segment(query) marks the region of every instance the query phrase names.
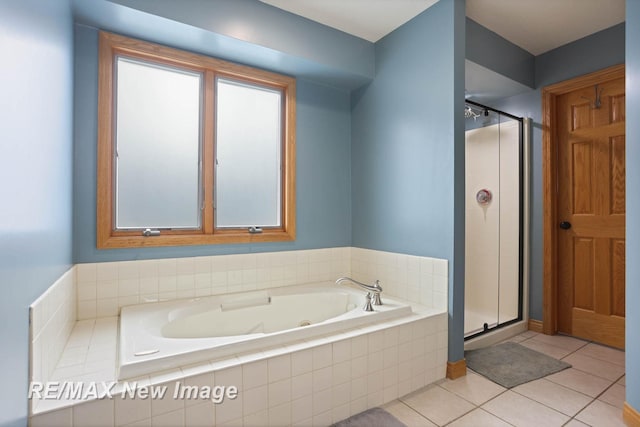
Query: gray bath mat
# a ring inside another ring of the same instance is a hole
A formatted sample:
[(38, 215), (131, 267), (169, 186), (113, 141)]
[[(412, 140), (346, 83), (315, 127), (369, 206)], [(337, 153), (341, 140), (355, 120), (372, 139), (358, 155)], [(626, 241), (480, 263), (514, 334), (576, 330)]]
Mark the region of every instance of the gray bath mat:
[(571, 367), (568, 363), (556, 359), (513, 342), (508, 342), (498, 345), (465, 352), (466, 364), (470, 369), (507, 388), (511, 388), (524, 383), (535, 380)]
[(376, 407), (352, 416), (346, 419), (332, 425), (332, 427), (408, 427), (388, 412), (380, 408)]

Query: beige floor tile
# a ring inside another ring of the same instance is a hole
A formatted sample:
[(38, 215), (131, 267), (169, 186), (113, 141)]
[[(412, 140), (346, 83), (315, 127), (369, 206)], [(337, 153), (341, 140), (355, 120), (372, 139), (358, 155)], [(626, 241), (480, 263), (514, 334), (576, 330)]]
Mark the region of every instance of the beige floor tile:
[(572, 352), (577, 350), (583, 347), (588, 344), (588, 342), (577, 338), (561, 335), (551, 335), (539, 334), (531, 339), (533, 340), (558, 347)]
[(414, 410), (402, 402), (395, 400), (383, 406), (384, 409), (395, 417), (400, 421), (409, 427), (436, 427), (436, 424), (434, 424)]
[(526, 331), (524, 332), (523, 332), (516, 336), (520, 336), (526, 339), (532, 338), (541, 334), (538, 333), (533, 331)]
[(431, 387), (409, 395), (400, 400), (405, 403), (419, 413), (433, 422), (442, 426), (453, 420), (474, 409), (474, 405), (458, 396), (438, 386)]
[(586, 346), (578, 350), (577, 353), (598, 359), (624, 366), (625, 362), (625, 355), (624, 351), (616, 349), (593, 343), (591, 343)]
[(591, 375), (574, 368), (570, 368), (545, 377), (546, 379), (592, 397), (596, 397), (612, 384), (612, 381)]
[(510, 424), (483, 410), (483, 409), (478, 408), (473, 411), (456, 420), (448, 425), (448, 427), (510, 427)]
[(552, 408), (562, 413), (571, 417), (587, 406), (593, 399), (583, 394), (545, 379), (538, 380), (523, 384), (513, 389), (513, 391)]
[(518, 335), (504, 340), (499, 343), (509, 342), (520, 343), (525, 340), (528, 339)]
[(535, 339), (530, 339), (520, 343), (520, 344), (529, 348), (557, 359), (561, 359), (571, 353), (571, 351), (542, 342)]
[(622, 411), (616, 407), (600, 401), (596, 400), (576, 416), (577, 419), (591, 426), (604, 427), (625, 427), (622, 417)]
[(488, 412), (517, 427), (538, 427), (543, 426), (547, 427), (562, 426), (571, 418), (539, 403), (512, 391), (508, 391), (483, 405), (482, 408)]
[(573, 419), (569, 421), (564, 427), (590, 427), (586, 424), (585, 424), (582, 422), (575, 419)]
[(626, 375), (622, 377), (617, 383), (621, 385), (626, 386)]
[(600, 400), (618, 408), (622, 409), (625, 401), (625, 397), (626, 387), (619, 384), (614, 384), (600, 396), (597, 398)]
[(466, 376), (453, 380), (446, 380), (440, 384), (440, 386), (456, 394), (470, 402), (476, 405), (481, 405), (492, 398), (505, 391), (507, 389), (472, 371), (468, 371)]
[(571, 364), (576, 369), (613, 381), (618, 380), (625, 372), (624, 366), (623, 366), (577, 353), (573, 353), (563, 359), (563, 361)]
[(528, 331), (526, 331), (511, 337), (502, 341), (503, 342), (514, 342), (519, 343), (525, 340), (531, 339), (532, 338), (538, 335), (539, 334), (534, 332)]

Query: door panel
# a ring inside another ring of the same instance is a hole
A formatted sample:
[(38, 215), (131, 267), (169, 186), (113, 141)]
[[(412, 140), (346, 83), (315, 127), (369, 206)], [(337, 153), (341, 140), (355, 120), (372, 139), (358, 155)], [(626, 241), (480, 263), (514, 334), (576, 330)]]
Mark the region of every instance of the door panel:
[[(625, 136), (624, 77), (598, 83), (595, 90), (593, 85), (557, 96), (556, 111), (558, 154), (558, 220), (571, 223), (571, 228), (558, 230), (558, 331), (618, 347), (624, 348), (624, 309), (625, 221)], [(601, 96), (600, 106), (596, 102), (596, 92)]]

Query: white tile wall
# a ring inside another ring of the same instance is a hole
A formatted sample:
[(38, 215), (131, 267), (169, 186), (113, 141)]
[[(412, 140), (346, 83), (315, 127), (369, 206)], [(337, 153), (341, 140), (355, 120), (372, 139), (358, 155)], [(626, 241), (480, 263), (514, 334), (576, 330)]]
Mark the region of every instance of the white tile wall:
[(228, 293), (332, 280), (350, 273), (351, 247), (312, 250), (212, 256), (203, 257), (77, 264), (77, 311), (79, 320), (101, 317), (117, 316), (121, 307), (134, 304)]
[(356, 248), (351, 248), (351, 274), (359, 280), (367, 282), (379, 280), (385, 294), (394, 296), (429, 307), (440, 309), (447, 309), (448, 281), (448, 260), (440, 259)]
[(380, 281), (386, 295), (394, 296), (429, 307), (447, 308), (448, 266), (447, 260), (346, 247), (310, 250), (170, 259), (77, 264), (77, 312), (79, 320), (101, 317), (117, 316), (121, 307), (134, 304), (228, 293), (332, 280), (345, 275), (350, 275), (359, 280), (367, 282)]
[[(59, 361), (76, 320), (76, 294), (75, 267), (72, 267), (50, 286), (29, 308), (30, 324), (30, 380), (36, 382), (45, 382), (50, 379)], [(67, 363), (66, 359), (60, 362)]]

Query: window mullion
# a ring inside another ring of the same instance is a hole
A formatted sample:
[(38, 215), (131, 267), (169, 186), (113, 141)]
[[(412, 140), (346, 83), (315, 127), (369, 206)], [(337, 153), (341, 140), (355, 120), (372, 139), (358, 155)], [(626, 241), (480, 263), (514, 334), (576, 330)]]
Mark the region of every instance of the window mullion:
[(214, 120), (215, 116), (214, 107), (214, 86), (215, 76), (213, 71), (207, 70), (205, 73), (203, 118), (204, 129), (203, 140), (203, 163), (204, 169), (203, 173), (204, 199), (203, 219), (204, 231), (205, 234), (213, 234), (214, 230), (214, 217), (213, 200), (214, 178)]

